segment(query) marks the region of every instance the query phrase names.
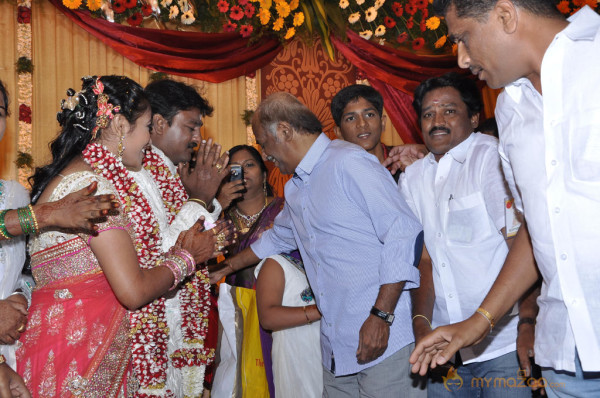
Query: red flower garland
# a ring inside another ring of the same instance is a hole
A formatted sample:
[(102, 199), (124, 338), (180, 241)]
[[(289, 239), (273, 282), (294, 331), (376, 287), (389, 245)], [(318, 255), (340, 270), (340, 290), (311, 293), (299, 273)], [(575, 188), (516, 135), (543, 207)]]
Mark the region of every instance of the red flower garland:
[[(210, 283), (207, 269), (203, 268), (190, 278), (180, 291), (180, 309), (182, 316), (182, 332), (184, 343), (194, 348), (187, 348), (179, 349), (171, 355), (172, 364), (176, 368), (181, 368), (187, 366), (198, 366), (211, 363), (215, 353), (213, 349), (207, 351), (203, 345), (208, 331), (208, 317), (210, 310)], [(151, 174), (161, 193), (164, 205), (167, 210), (168, 222), (172, 223), (178, 212), (189, 197), (179, 177), (171, 173), (170, 169), (161, 156), (154, 151), (148, 150), (144, 159), (144, 168)]]
[[(123, 164), (106, 148), (93, 142), (87, 146), (83, 153), (83, 157), (96, 173), (102, 176), (112, 183), (117, 192), (125, 214), (135, 225), (136, 238), (134, 243), (137, 250), (138, 260), (141, 268), (153, 268), (162, 257), (161, 242), (158, 223), (147, 200)], [(165, 312), (165, 298), (160, 298), (136, 311), (130, 312), (130, 319), (132, 339), (132, 364), (139, 382), (142, 389), (155, 391), (159, 393), (164, 389), (166, 382), (166, 371), (168, 363), (167, 351), (168, 331)], [(140, 392), (136, 392), (135, 397), (142, 398), (156, 396)], [(163, 393), (168, 397), (174, 397), (173, 393), (167, 390)]]

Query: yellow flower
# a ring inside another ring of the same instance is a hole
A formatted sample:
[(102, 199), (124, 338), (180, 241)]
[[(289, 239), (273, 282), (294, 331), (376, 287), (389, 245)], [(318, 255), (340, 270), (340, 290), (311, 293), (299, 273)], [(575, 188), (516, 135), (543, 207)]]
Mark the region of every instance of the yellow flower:
[(435, 48), (440, 48), (444, 46), (447, 40), (447, 36), (445, 35), (444, 35), (437, 40), (434, 45)]
[(282, 28), (284, 23), (284, 19), (280, 17), (273, 23), (273, 30), (276, 31), (280, 31)]
[(292, 0), (290, 3), (290, 9), (293, 10), (297, 9), (299, 5), (299, 0)]
[(361, 13), (357, 12), (352, 14), (348, 17), (348, 22), (351, 24), (353, 24), (357, 22), (360, 18), (360, 14)]
[(365, 13), (365, 18), (367, 22), (372, 22), (376, 19), (377, 15), (377, 10), (374, 8), (376, 7), (371, 7), (367, 9)]
[(374, 34), (376, 37), (380, 37), (386, 34), (386, 30), (384, 25), (379, 25), (376, 29), (374, 33)]
[(434, 16), (433, 16), (426, 21), (426, 27), (431, 30), (436, 30), (440, 25), (440, 20), (438, 17)]
[(373, 32), (370, 30), (364, 30), (366, 31), (359, 32), (359, 34), (363, 39), (368, 40), (372, 37)]
[(101, 8), (102, 2), (101, 0), (87, 0), (87, 8), (91, 11), (95, 11)]
[(299, 26), (303, 24), (305, 17), (304, 19), (304, 15), (302, 12), (298, 12), (294, 14), (293, 25), (295, 26)]
[(63, 0), (63, 5), (68, 8), (71, 9), (76, 9), (80, 7), (82, 3), (82, 0)]
[(280, 17), (285, 18), (290, 15), (290, 10), (291, 12), (290, 6), (287, 2), (283, 1), (280, 2), (276, 4), (276, 8), (277, 12)]
[(295, 29), (294, 27), (290, 27), (287, 31), (285, 36), (284, 39), (287, 40), (291, 38), (295, 35)]
[(262, 25), (267, 25), (271, 17), (271, 14), (269, 10), (264, 8), (260, 8), (259, 13), (259, 18)]

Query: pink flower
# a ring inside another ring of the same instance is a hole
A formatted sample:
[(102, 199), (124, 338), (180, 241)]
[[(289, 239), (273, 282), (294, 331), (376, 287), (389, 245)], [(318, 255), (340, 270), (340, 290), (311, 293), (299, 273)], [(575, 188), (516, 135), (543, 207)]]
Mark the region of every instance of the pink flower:
[(412, 46), (413, 50), (417, 50), (422, 49), (425, 43), (425, 39), (423, 38), (418, 38), (413, 41)]
[(229, 9), (229, 4), (228, 2), (224, 0), (220, 0), (217, 4), (218, 10), (222, 13), (226, 13)]
[(247, 4), (244, 8), (244, 14), (245, 14), (247, 18), (251, 18), (254, 16), (255, 12), (255, 7), (251, 4)]
[(385, 26), (389, 29), (393, 28), (396, 24), (396, 21), (390, 17), (389, 16), (385, 16), (387, 17), (384, 17), (384, 22)]
[(136, 12), (133, 14), (128, 18), (127, 19), (127, 23), (131, 26), (138, 26), (142, 23), (143, 19), (142, 14), (138, 12)]
[(398, 43), (402, 43), (406, 42), (408, 38), (408, 34), (406, 32), (402, 32), (402, 33), (398, 35), (397, 39), (396, 39)]
[(246, 25), (242, 25), (240, 28), (240, 32), (243, 38), (244, 37), (248, 37), (252, 34), (253, 30), (253, 28), (251, 25), (247, 24)]
[(233, 23), (230, 21), (229, 21), (223, 25), (223, 31), (228, 33), (235, 32), (237, 28), (237, 24)]
[(231, 6), (231, 11), (229, 15), (232, 20), (238, 21), (243, 18), (244, 14), (244, 13), (241, 7), (237, 5), (236, 5), (232, 7)]

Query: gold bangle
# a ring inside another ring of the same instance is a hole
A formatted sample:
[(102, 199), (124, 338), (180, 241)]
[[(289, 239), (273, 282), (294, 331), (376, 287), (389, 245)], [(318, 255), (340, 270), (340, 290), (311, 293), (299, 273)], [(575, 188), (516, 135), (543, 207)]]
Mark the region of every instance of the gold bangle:
[(485, 317), (488, 322), (489, 322), (490, 326), (490, 333), (495, 325), (495, 322), (493, 316), (486, 310), (481, 307), (480, 307), (475, 311)]
[(30, 212), (30, 214), (34, 224), (34, 233), (37, 234), (39, 233), (39, 225), (35, 214), (33, 208), (31, 204), (28, 205)]
[(428, 324), (431, 330), (432, 328), (433, 330), (431, 323), (426, 316), (425, 316), (421, 314), (417, 314), (413, 316), (412, 320), (413, 320), (414, 322), (415, 318), (420, 317), (424, 319), (425, 319)]
[(208, 209), (207, 203), (203, 201), (203, 200), (195, 198), (189, 198), (188, 201), (199, 203), (201, 205), (206, 209)]
[(312, 322), (308, 316), (306, 308), (306, 306), (303, 306), (303, 310), (306, 318), (307, 320), (307, 324), (311, 324)]

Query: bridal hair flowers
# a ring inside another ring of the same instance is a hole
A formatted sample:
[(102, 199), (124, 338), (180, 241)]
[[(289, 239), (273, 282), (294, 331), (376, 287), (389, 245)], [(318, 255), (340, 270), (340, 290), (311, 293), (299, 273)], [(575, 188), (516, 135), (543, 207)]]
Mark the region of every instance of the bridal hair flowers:
[(98, 130), (106, 128), (114, 117), (114, 114), (119, 113), (120, 109), (120, 106), (113, 106), (109, 101), (108, 95), (104, 93), (104, 86), (100, 79), (100, 75), (96, 78), (96, 82), (93, 91), (97, 96), (97, 102), (96, 125), (92, 132), (92, 140), (95, 140)]

